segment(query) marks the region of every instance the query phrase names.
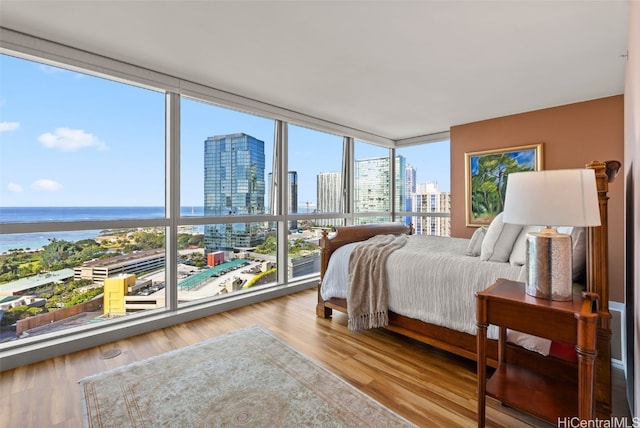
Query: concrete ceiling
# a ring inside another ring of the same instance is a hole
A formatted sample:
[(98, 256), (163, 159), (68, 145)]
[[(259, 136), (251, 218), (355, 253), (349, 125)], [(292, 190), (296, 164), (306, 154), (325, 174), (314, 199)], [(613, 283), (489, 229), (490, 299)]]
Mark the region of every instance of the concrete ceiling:
[(141, 1), (26, 1), (4, 0), (0, 2), (0, 26), (161, 72), (393, 140), (399, 140), (441, 132), (460, 124), (623, 93), (628, 24), (628, 1), (477, 1)]

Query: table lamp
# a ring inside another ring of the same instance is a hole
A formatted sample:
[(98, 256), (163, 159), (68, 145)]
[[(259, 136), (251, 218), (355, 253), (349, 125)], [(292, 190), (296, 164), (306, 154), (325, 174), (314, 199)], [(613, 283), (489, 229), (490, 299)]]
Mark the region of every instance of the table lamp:
[(585, 227), (601, 225), (595, 174), (592, 169), (567, 169), (559, 170), (531, 171), (508, 174), (503, 217), (503, 222), (533, 226), (545, 226), (538, 232), (529, 232), (526, 239), (527, 253), (527, 272), (526, 293), (532, 296), (549, 300), (565, 301), (572, 300), (572, 236), (557, 232), (556, 227), (563, 226)]

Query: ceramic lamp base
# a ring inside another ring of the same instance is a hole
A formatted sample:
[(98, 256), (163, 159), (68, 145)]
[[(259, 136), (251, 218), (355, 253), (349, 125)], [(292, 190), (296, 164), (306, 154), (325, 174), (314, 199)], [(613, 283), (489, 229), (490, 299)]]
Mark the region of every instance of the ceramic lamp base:
[(536, 233), (527, 233), (527, 276), (526, 293), (537, 298), (559, 301), (572, 301), (572, 243), (570, 235), (561, 234), (552, 228), (546, 228)]

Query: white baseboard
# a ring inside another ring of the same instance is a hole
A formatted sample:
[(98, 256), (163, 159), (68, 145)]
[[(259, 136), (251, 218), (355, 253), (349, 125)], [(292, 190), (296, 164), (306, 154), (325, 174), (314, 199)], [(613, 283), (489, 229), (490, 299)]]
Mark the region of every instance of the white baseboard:
[(612, 314), (611, 325), (612, 334), (611, 347), (612, 362), (617, 361), (621, 367), (625, 367), (625, 348), (626, 340), (624, 332), (625, 320), (625, 307), (624, 303), (609, 301), (609, 310)]

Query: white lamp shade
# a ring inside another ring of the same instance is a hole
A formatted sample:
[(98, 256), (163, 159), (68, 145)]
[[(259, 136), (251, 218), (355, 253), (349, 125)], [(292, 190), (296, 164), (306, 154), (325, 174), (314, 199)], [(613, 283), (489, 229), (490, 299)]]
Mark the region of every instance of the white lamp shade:
[(593, 169), (567, 169), (565, 170), (555, 170), (535, 171), (512, 173), (508, 175), (503, 217), (503, 221), (507, 223), (543, 226), (597, 226), (601, 224), (595, 176)]

